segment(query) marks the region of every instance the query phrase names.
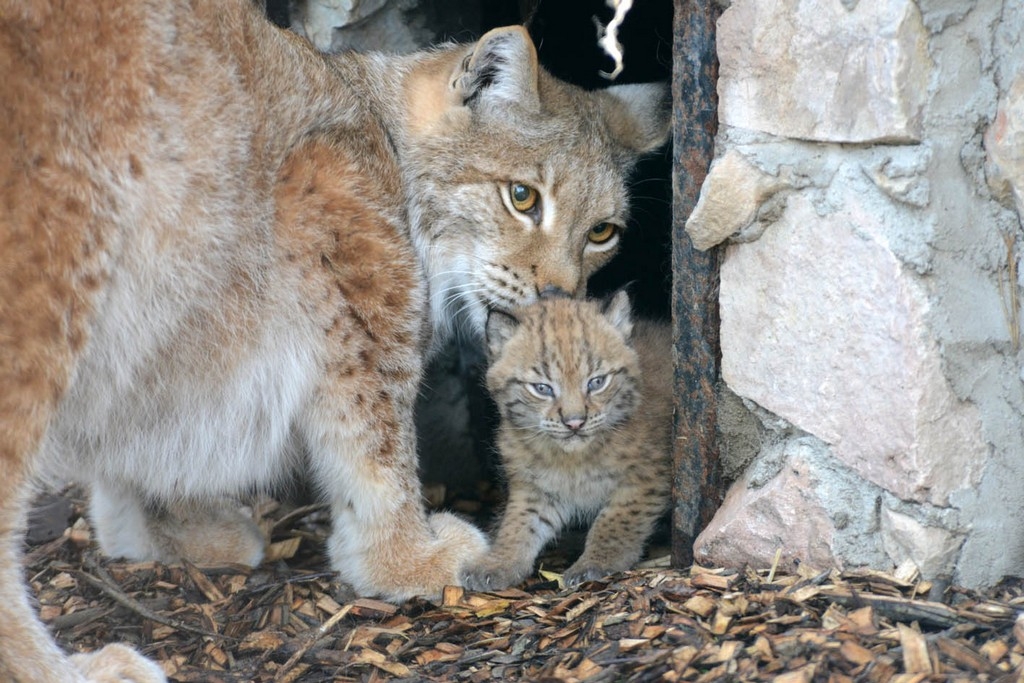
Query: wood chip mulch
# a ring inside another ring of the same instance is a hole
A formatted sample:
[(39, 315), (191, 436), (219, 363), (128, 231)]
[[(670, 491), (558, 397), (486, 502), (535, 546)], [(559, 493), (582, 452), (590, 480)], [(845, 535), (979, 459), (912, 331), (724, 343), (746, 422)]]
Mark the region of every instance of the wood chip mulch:
[(29, 548), (25, 563), (44, 621), (68, 650), (90, 650), (115, 641), (132, 643), (162, 664), (172, 681), (288, 683), (327, 681), (775, 681), (785, 683), (864, 681), (902, 683), (925, 681), (1024, 681), (1024, 620), (1016, 621), (1024, 606), (1024, 582), (1011, 580), (984, 594), (922, 582), (910, 566), (889, 574), (871, 571), (802, 571), (784, 574), (767, 568), (736, 570), (646, 568), (628, 572), (569, 591), (558, 587), (558, 575), (545, 573), (514, 590), (475, 594), (450, 586), (439, 601), (415, 600), (399, 605), (348, 596), (317, 554), (325, 529), (314, 507), (269, 516), (275, 556), (258, 569), (114, 562), (102, 558), (92, 545), (88, 524), (76, 512), (71, 526), (59, 537)]

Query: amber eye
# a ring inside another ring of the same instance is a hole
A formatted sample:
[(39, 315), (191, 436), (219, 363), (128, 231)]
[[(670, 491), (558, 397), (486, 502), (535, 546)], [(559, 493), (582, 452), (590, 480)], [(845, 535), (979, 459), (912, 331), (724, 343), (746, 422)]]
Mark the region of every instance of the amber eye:
[(613, 238), (617, 233), (619, 229), (615, 224), (605, 222), (593, 227), (588, 234), (589, 241), (594, 244), (604, 244)]
[(536, 206), (538, 199), (538, 192), (533, 188), (527, 185), (520, 183), (511, 183), (509, 189), (512, 206), (519, 212), (528, 212)]

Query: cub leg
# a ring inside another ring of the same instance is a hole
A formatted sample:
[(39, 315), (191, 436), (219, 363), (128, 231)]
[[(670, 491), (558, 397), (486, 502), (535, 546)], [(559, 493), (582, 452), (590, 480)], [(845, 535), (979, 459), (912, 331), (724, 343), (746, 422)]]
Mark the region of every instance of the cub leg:
[(467, 569), (462, 576), (462, 585), (474, 590), (502, 589), (519, 583), (529, 576), (536, 558), (545, 545), (554, 538), (565, 524), (567, 511), (559, 508), (552, 499), (541, 491), (529, 485), (516, 485), (514, 481), (510, 487), (509, 498), (498, 528), (491, 553), (485, 558)]
[(90, 510), (100, 547), (106, 555), (137, 560), (156, 560), (167, 562), (185, 560), (200, 564), (219, 564), (234, 563), (255, 566), (262, 560), (265, 542), (262, 532), (252, 520), (227, 501), (186, 500), (160, 507), (145, 504), (140, 496), (129, 488), (94, 482), (91, 491)]
[(596, 517), (588, 533), (583, 553), (565, 573), (565, 582), (572, 586), (632, 567), (641, 557), (645, 543), (652, 532), (660, 516), (668, 505), (668, 492), (666, 487), (653, 481), (645, 484), (624, 484), (613, 493), (609, 502)]

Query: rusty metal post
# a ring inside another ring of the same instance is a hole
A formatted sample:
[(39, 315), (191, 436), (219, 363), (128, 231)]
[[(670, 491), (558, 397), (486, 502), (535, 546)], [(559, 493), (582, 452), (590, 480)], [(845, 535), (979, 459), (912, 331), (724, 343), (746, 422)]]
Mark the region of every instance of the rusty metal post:
[(719, 277), (718, 247), (705, 252), (696, 251), (684, 230), (685, 222), (695, 205), (712, 156), (717, 125), (717, 61), (715, 44), (715, 24), (718, 14), (711, 0), (675, 0), (673, 55), (673, 249), (672, 258), (673, 280), (672, 304), (675, 339), (675, 423), (672, 534), (672, 565), (683, 568), (693, 562), (693, 543), (698, 533), (710, 520), (721, 500), (719, 456), (716, 429), (717, 418), (716, 393), (720, 364), (718, 295)]

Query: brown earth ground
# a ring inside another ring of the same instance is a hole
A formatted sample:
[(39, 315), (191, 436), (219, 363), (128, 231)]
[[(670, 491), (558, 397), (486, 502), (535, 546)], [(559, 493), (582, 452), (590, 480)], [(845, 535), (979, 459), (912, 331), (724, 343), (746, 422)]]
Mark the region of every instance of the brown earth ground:
[(116, 562), (101, 557), (92, 543), (80, 496), (73, 490), (50, 500), (33, 522), (25, 566), (43, 618), (65, 649), (91, 650), (114, 641), (130, 642), (161, 663), (173, 682), (458, 681), (737, 681), (820, 682), (1024, 681), (1024, 621), (1015, 621), (1024, 604), (1024, 582), (1012, 580), (984, 593), (927, 583), (905, 568), (892, 575), (868, 571), (801, 571), (788, 575), (764, 567), (673, 570), (651, 561), (649, 566), (584, 585), (574, 592), (559, 587), (557, 574), (573, 557), (561, 547), (541, 558), (546, 570), (516, 589), (490, 593), (468, 593), (452, 586), (439, 601), (415, 600), (399, 605), (351, 597), (326, 568), (320, 551), (327, 529), (320, 507), (290, 508), (267, 502), (253, 512), (271, 535), (271, 557), (258, 569)]

